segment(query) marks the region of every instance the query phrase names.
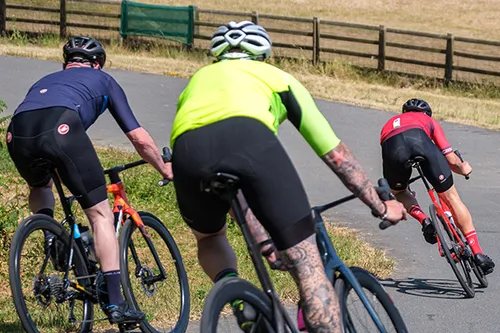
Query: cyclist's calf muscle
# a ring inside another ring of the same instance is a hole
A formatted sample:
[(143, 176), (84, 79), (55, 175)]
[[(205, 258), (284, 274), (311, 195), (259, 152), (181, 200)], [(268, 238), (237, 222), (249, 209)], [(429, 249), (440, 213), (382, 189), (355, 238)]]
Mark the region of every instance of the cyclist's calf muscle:
[(339, 304), (331, 283), (326, 276), (322, 262), (318, 252), (315, 235), (314, 234), (293, 247), (279, 253), (297, 284), (303, 304), (303, 311), (308, 331), (314, 333), (325, 333), (329, 332), (340, 333), (342, 325)]

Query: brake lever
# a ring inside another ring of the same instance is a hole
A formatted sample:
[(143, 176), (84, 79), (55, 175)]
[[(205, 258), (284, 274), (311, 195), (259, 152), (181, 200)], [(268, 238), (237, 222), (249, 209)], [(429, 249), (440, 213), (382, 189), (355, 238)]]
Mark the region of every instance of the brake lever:
[[(172, 158), (172, 154), (170, 148), (166, 147), (163, 147), (162, 152), (163, 152), (162, 157), (164, 162), (171, 162)], [(164, 179), (157, 182), (158, 186), (164, 186), (171, 182), (167, 179)]]
[[(461, 153), (457, 150), (454, 151), (454, 152), (459, 158), (462, 163), (464, 162), (463, 157), (462, 159)], [(465, 179), (468, 180), (469, 180), (470, 177), (469, 176), (470, 174), (466, 175), (465, 174)]]
[[(381, 177), (378, 181), (378, 187), (374, 187), (381, 200), (384, 201), (394, 200), (395, 198), (393, 194), (391, 193), (390, 188), (388, 184), (387, 179)], [(382, 231), (393, 225), (390, 221), (384, 220), (379, 223), (379, 227)]]

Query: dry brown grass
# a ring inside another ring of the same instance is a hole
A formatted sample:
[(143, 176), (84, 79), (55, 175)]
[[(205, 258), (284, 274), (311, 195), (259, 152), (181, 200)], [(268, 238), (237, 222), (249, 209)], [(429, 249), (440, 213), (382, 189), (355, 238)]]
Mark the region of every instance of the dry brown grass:
[[(498, 22), (495, 18), (500, 10), (493, 0), (485, 0), (473, 2), (450, 0), (435, 2), (430, 0), (416, 1), (407, 0), (399, 1), (389, 0), (369, 1), (365, 0), (347, 1), (331, 1), (323, 0), (312, 2), (300, 0), (266, 2), (262, 1), (257, 2), (220, 0), (204, 1), (141, 0), (140, 2), (178, 6), (195, 5), (202, 9), (228, 10), (248, 13), (257, 9), (260, 13), (307, 17), (319, 16), (322, 20), (328, 20), (375, 25), (383, 25), (394, 28), (444, 34), (451, 33), (457, 36), (480, 38), (490, 40), (500, 40), (500, 31)], [(322, 52), (321, 59), (325, 61), (342, 59), (355, 65), (370, 68), (376, 68), (378, 64), (377, 56), (378, 46), (322, 38), (320, 47), (374, 54), (373, 58), (364, 58), (326, 53)], [(444, 65), (446, 57), (442, 54), (388, 47), (386, 51), (387, 56), (432, 62)], [(387, 61), (386, 70), (444, 78), (444, 69)], [(386, 38), (388, 42), (418, 45), (442, 49), (446, 48), (446, 40), (426, 38), (388, 33)], [(330, 26), (321, 24), (321, 33), (378, 40), (378, 32), (344, 27)], [(454, 51), (500, 57), (500, 47), (456, 42)], [(298, 31), (312, 31), (312, 23), (299, 23), (260, 18), (259, 23), (268, 28), (285, 28)], [(500, 63), (477, 60), (455, 56), (455, 65), (499, 72)], [(312, 38), (290, 34), (281, 34), (273, 32), (269, 34), (274, 42), (301, 45), (312, 45)], [(58, 20), (58, 13), (46, 13), (22, 10), (8, 10), (7, 15), (17, 17)], [(471, 81), (484, 80), (499, 83), (500, 77), (454, 71), (453, 79)], [(31, 31), (48, 31), (57, 32), (59, 27), (9, 22), (7, 28)], [(240, 20), (249, 18), (215, 14), (200, 13), (200, 21), (221, 24), (230, 20)], [(118, 37), (117, 32), (104, 31), (68, 27), (69, 34), (89, 34), (98, 37)], [(312, 51), (307, 51), (275, 48), (275, 54), (312, 59)], [(7, 2), (40, 5), (57, 8), (58, 0), (11, 0)], [(92, 24), (112, 26), (118, 27), (120, 20), (92, 17)], [(101, 12), (118, 13), (120, 7), (116, 5), (96, 5), (93, 9)], [(88, 17), (70, 14), (67, 21), (75, 23), (88, 23)], [(85, 3), (70, 1), (67, 9), (88, 9)], [(199, 27), (199, 33), (208, 37), (213, 31), (213, 27)], [(206, 47), (208, 42), (196, 39), (196, 47)]]
[(411, 0), (353, 0), (349, 1), (335, 0), (319, 0), (315, 1), (297, 0), (255, 1), (231, 0), (175, 0), (145, 0), (144, 2), (179, 6), (192, 4), (204, 9), (221, 9), (237, 11), (248, 11), (257, 10), (262, 13), (308, 17), (318, 16), (325, 19), (373, 25), (383, 25), (391, 27), (438, 33), (453, 33), (461, 36), (500, 40), (499, 20), (500, 8), (496, 0), (463, 1), (457, 0), (442, 0), (438, 1), (428, 0), (415, 1)]
[[(352, 104), (397, 112), (404, 101), (410, 97), (419, 96), (429, 101), (433, 106), (435, 117), (458, 123), (474, 125), (494, 129), (500, 129), (500, 99), (480, 99), (473, 96), (459, 96), (440, 89), (419, 88), (402, 82), (397, 86), (392, 86), (367, 82), (353, 76), (348, 66), (344, 67), (342, 63), (335, 65), (324, 74), (310, 65), (303, 63), (298, 64), (285, 62), (280, 64), (283, 69), (291, 72), (308, 88), (315, 97), (344, 102)], [(189, 77), (200, 67), (210, 62), (210, 58), (197, 56), (187, 53), (177, 53), (173, 59), (160, 56), (152, 56), (150, 52), (134, 53), (115, 46), (110, 48), (108, 67), (174, 76)], [(60, 48), (48, 48), (36, 46), (18, 46), (10, 44), (1, 44), (0, 54), (55, 60), (60, 60)]]

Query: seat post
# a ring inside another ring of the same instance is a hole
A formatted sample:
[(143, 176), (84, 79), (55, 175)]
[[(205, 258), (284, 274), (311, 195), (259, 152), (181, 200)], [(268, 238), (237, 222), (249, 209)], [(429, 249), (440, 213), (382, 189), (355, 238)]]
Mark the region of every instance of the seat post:
[(71, 208), (66, 199), (64, 191), (62, 187), (59, 175), (55, 169), (54, 168), (51, 172), (51, 176), (54, 184), (56, 188), (58, 194), (60, 198), (61, 204), (63, 208), (64, 213), (66, 217), (72, 216)]
[(425, 186), (428, 192), (429, 190), (430, 192), (431, 188), (427, 180), (424, 176), (423, 171), (420, 164), (421, 163), (417, 163), (415, 167), (420, 175), (422, 180), (423, 180)]

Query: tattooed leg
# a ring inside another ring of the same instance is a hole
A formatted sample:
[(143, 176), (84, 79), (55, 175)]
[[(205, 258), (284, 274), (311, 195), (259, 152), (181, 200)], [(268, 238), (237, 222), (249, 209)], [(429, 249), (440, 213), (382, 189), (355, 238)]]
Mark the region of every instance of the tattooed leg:
[(377, 194), (371, 182), (363, 169), (359, 163), (354, 157), (345, 144), (341, 142), (338, 146), (323, 156), (322, 157), (323, 160), (336, 174), (347, 188), (375, 212), (381, 215), (384, 213), (385, 209), (384, 205)]
[(323, 265), (316, 244), (316, 236), (313, 235), (295, 246), (280, 253), (297, 284), (303, 304), (303, 311), (307, 329), (311, 333), (341, 333), (341, 319), (339, 303), (332, 285), (325, 274)]

